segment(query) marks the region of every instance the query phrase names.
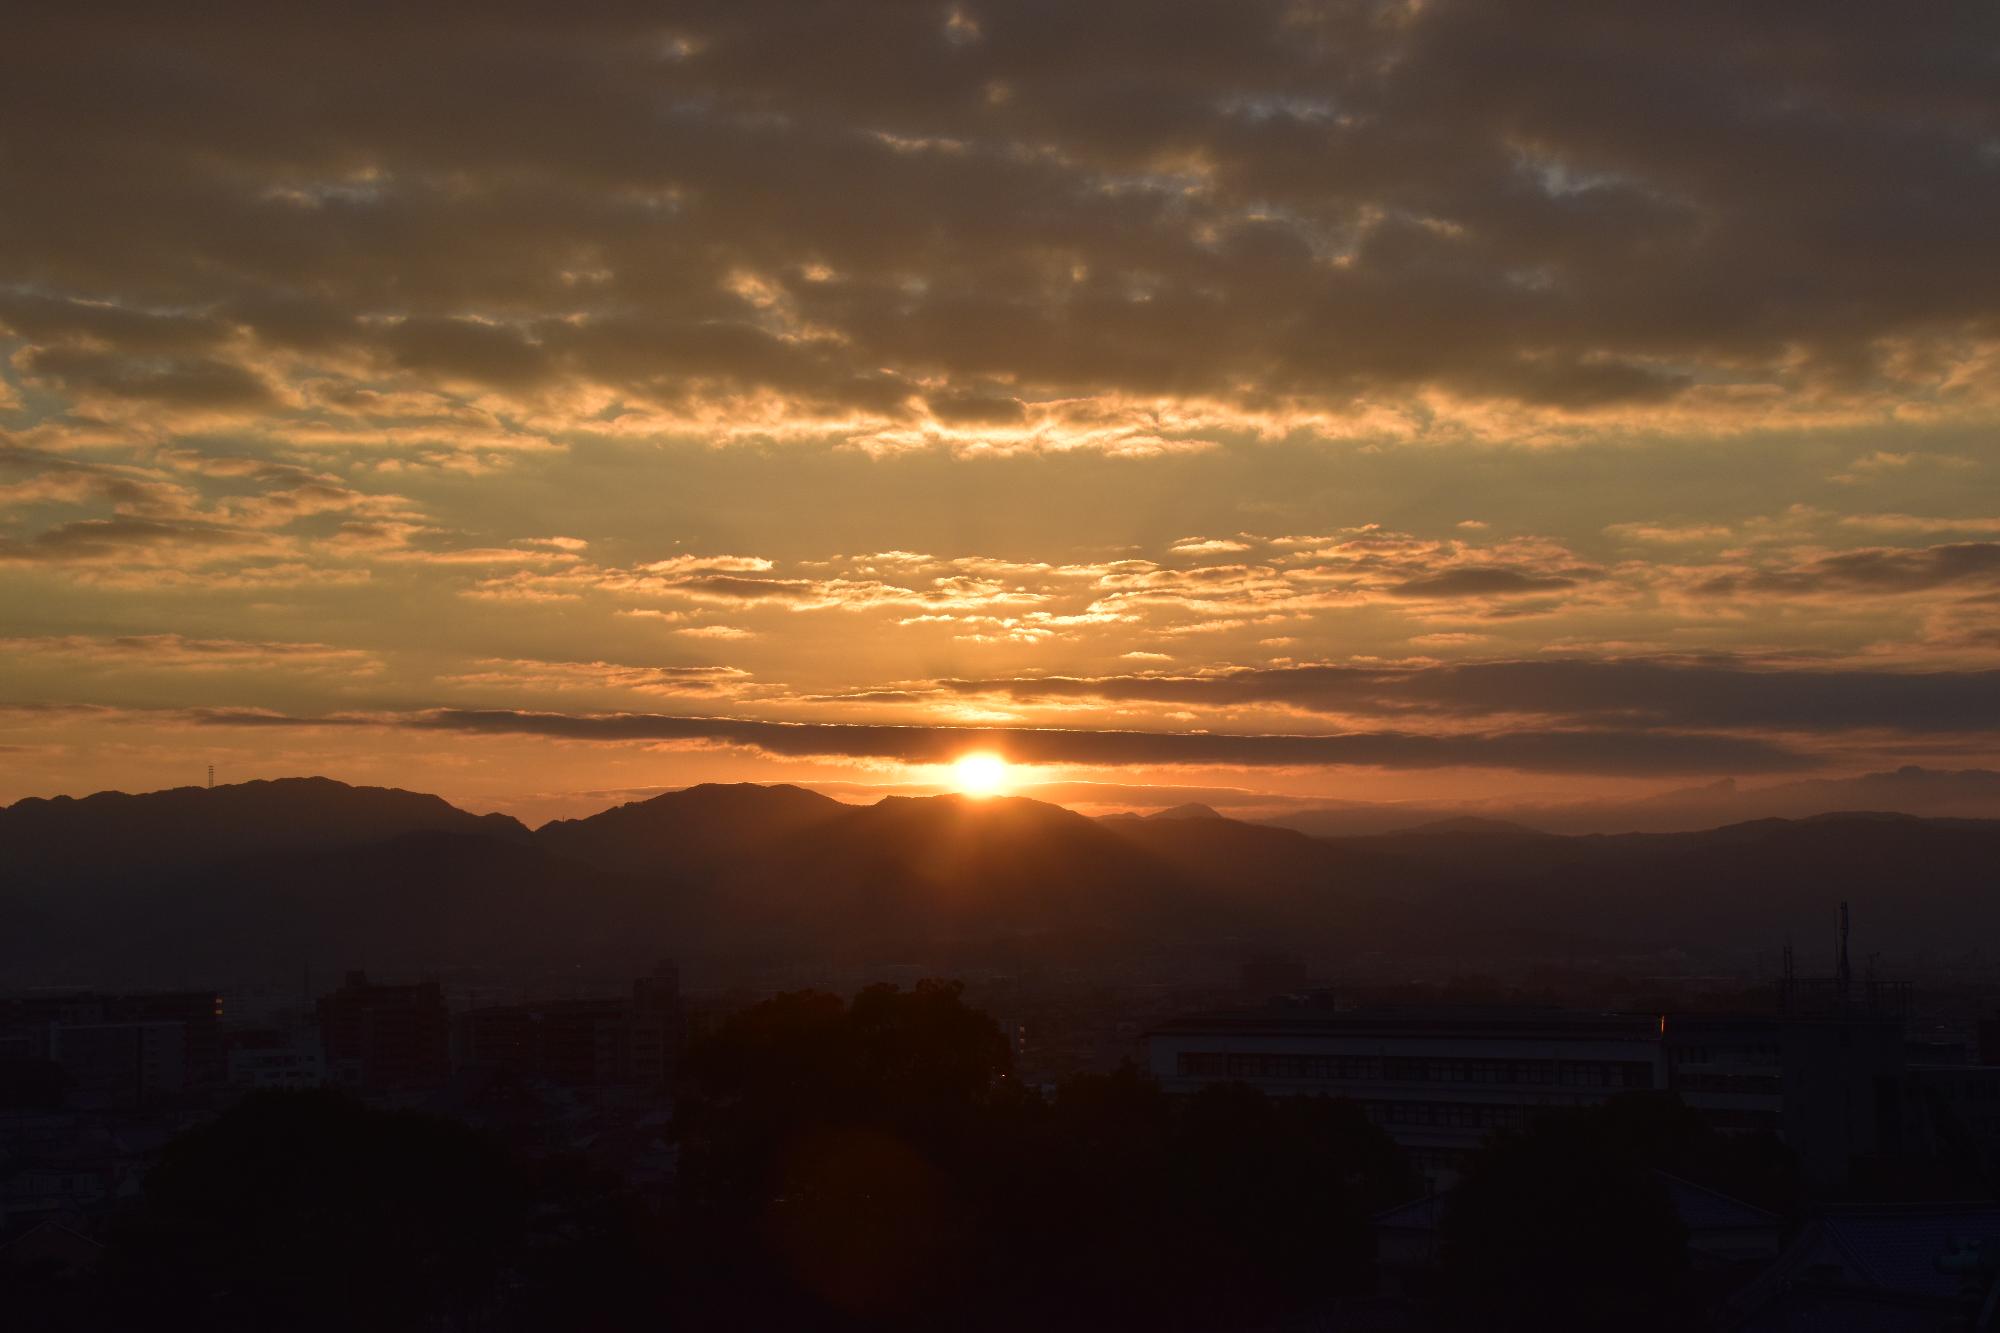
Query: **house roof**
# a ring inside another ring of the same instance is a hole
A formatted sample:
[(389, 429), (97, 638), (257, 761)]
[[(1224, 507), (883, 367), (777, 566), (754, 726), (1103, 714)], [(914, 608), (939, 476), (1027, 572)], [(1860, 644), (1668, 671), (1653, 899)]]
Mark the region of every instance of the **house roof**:
[(1744, 1330), (1788, 1327), (1789, 1314), (1807, 1306), (1819, 1312), (1812, 1327), (1835, 1330), (1925, 1326), (1894, 1321), (1928, 1312), (1934, 1328), (1937, 1312), (1961, 1308), (1969, 1282), (1987, 1285), (1987, 1319), (1991, 1315), (1993, 1274), (1950, 1270), (1939, 1263), (1948, 1255), (1966, 1256), (1979, 1247), (2000, 1244), (2000, 1203), (1927, 1203), (1830, 1207), (1817, 1212), (1778, 1261), (1731, 1302), (1745, 1316), (1738, 1326)]
[(1371, 1222), (1377, 1229), (1433, 1231), (1440, 1225), (1449, 1191), (1430, 1195), (1389, 1209), (1375, 1215)]
[[(1652, 1173), (1665, 1187), (1677, 1215), (1691, 1233), (1774, 1228), (1781, 1224), (1777, 1215), (1724, 1194), (1656, 1170)], [(1440, 1226), (1450, 1191), (1445, 1191), (1386, 1210), (1372, 1218), (1377, 1229), (1431, 1231)]]
[(1777, 1228), (1782, 1221), (1776, 1214), (1717, 1191), (1662, 1171), (1653, 1171), (1654, 1175), (1665, 1185), (1677, 1215), (1690, 1232)]
[(1277, 1005), (1185, 1015), (1154, 1027), (1148, 1035), (1418, 1038), (1430, 1040), (1498, 1039), (1553, 1041), (1627, 1040), (1657, 1043), (1660, 1033), (1659, 1016), (1512, 1007), (1468, 1006), (1391, 1007), (1347, 1010), (1320, 1005)]
[(1861, 1207), (1828, 1209), (1815, 1220), (1824, 1253), (1836, 1251), (1850, 1280), (1881, 1290), (1946, 1298), (1959, 1294), (1963, 1279), (1959, 1274), (1940, 1270), (1939, 1259), (1966, 1246), (2000, 1241), (2000, 1204), (1974, 1203)]

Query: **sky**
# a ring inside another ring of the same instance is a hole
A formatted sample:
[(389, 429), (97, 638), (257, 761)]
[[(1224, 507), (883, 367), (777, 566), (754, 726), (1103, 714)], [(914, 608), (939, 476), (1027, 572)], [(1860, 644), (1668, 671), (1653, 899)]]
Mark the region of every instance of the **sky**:
[(1004, 755), (1021, 785), (1144, 807), (1203, 790), (1299, 801), (1595, 796), (2000, 761), (2000, 10), (1990, 4), (1099, 0), (198, 6), (28, 3), (0, 39), (0, 799), (310, 774), (435, 791), (474, 808), (566, 813), (693, 781), (799, 781), (843, 793), (931, 789), (966, 752)]

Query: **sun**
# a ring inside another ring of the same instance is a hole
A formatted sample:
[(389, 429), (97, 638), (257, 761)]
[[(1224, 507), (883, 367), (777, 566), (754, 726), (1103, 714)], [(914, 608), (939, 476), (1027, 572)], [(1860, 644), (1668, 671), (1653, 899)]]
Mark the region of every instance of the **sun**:
[(952, 764), (952, 781), (959, 792), (969, 797), (985, 798), (1003, 794), (1011, 788), (1013, 780), (1010, 764), (999, 755), (988, 752), (976, 752), (961, 756)]

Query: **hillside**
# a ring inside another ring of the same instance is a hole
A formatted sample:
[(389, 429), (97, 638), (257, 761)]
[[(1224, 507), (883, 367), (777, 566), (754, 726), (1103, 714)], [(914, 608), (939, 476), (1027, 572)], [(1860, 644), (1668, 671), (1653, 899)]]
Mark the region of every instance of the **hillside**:
[(356, 787), (323, 778), (289, 778), (208, 788), (186, 787), (136, 795), (108, 791), (82, 798), (24, 799), (0, 810), (0, 846), (5, 848), (9, 872), (30, 885), (40, 880), (117, 879), (274, 854), (303, 854), (418, 832), (450, 832), (526, 843), (529, 831), (506, 815), (472, 815), (433, 795), (386, 788)]
[(1750, 787), (1729, 779), (1640, 798), (1562, 802), (1528, 796), (1465, 805), (1339, 801), (1272, 816), (1265, 822), (1325, 837), (1365, 836), (1428, 829), (1463, 819), (1507, 823), (1560, 834), (1696, 831), (1767, 818), (1804, 819), (1841, 811), (1889, 811), (1935, 819), (2000, 819), (2000, 773), (1987, 770), (1936, 770), (1914, 766), (1842, 778), (1814, 778)]
[(1280, 945), (1322, 956), (1501, 958), (1574, 950), (1614, 953), (1759, 949), (1823, 936), (1837, 901), (1850, 900), (1870, 951), (1962, 953), (2000, 925), (2000, 823), (1860, 814), (1752, 821), (1694, 833), (1557, 836), (1475, 820), (1381, 836), (1329, 838), (1218, 817), (1097, 820), (1029, 799), (895, 798), (856, 807), (793, 787), (701, 786), (536, 830), (458, 810), (432, 796), (304, 781), (21, 804), (0, 812), (12, 868), (0, 906), (0, 967), (70, 975), (133, 975), (150, 967), (249, 974), (351, 964), (395, 968), (701, 956), (918, 958), (966, 948), (1133, 955)]

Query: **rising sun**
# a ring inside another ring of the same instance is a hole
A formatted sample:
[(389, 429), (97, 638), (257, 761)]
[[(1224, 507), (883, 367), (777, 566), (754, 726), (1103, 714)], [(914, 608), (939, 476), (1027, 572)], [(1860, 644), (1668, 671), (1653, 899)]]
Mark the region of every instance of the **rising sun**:
[(966, 796), (983, 798), (1004, 794), (1012, 785), (1013, 779), (1010, 764), (999, 755), (988, 752), (977, 752), (961, 756), (952, 764), (952, 779), (957, 790)]

